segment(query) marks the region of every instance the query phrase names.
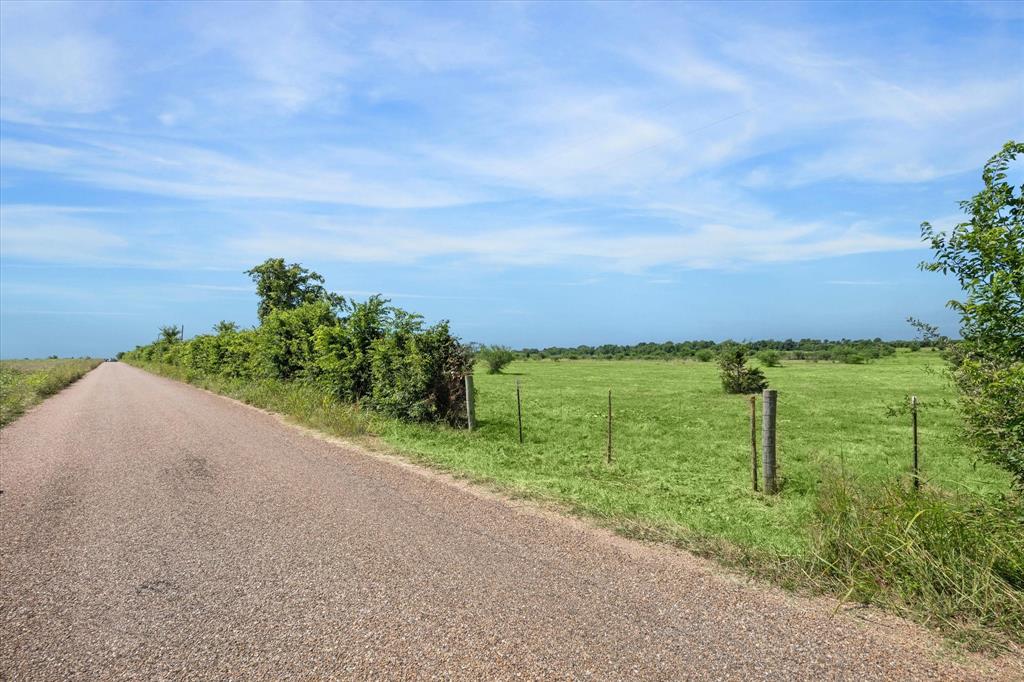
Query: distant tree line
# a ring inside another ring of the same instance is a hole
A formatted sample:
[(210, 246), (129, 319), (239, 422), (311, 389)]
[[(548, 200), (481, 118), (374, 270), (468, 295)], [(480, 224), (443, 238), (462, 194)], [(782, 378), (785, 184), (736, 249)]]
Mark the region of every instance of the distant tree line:
[(741, 347), (760, 358), (772, 358), (763, 364), (777, 363), (779, 359), (825, 361), (858, 364), (894, 354), (899, 347), (913, 351), (941, 347), (941, 341), (933, 339), (884, 341), (876, 338), (856, 340), (845, 339), (837, 340), (804, 339), (765, 340), (738, 342), (730, 340), (722, 341), (645, 342), (631, 345), (606, 344), (598, 346), (583, 345), (572, 347), (525, 348), (515, 351), (516, 357), (523, 359), (692, 359), (707, 362), (717, 359), (727, 349)]
[(405, 420), (461, 424), (465, 418), (464, 376), (471, 371), (472, 351), (450, 333), (447, 321), (426, 327), (421, 317), (391, 305), (387, 299), (376, 295), (363, 302), (350, 301), (325, 289), (321, 275), (278, 258), (270, 259), (246, 272), (254, 281), (259, 299), (259, 326), (241, 330), (234, 322), (221, 321), (213, 331), (184, 341), (178, 327), (162, 327), (156, 341), (120, 355), (125, 361), (164, 363), (184, 368), (189, 374), (309, 382), (319, 386), (339, 400), (365, 404), (381, 412)]

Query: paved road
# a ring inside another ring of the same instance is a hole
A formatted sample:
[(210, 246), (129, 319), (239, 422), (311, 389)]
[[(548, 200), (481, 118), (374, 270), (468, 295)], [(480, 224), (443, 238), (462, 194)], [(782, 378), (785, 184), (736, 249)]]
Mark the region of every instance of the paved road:
[(833, 619), (831, 603), (801, 599), (742, 582), (687, 554), (618, 539), (584, 525), (471, 491), (415, 469), (313, 437), (262, 412), (128, 366), (108, 363), (0, 432), (0, 532), (0, 677), (12, 679), (130, 678), (396, 678), (797, 679), (984, 679), (986, 670), (941, 661), (936, 641), (911, 627), (873, 614), (870, 621), (844, 613)]

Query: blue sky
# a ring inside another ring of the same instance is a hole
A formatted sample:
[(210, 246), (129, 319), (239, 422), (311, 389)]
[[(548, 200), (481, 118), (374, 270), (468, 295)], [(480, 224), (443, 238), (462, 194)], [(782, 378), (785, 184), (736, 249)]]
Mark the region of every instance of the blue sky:
[(379, 291), (431, 320), (447, 318), (465, 340), (532, 346), (765, 337), (910, 337), (906, 315), (923, 317), (955, 333), (955, 319), (943, 304), (958, 293), (951, 280), (915, 269), (928, 254), (918, 238), (922, 219), (949, 226), (957, 220), (957, 201), (978, 191), (981, 165), (1009, 139), (1024, 137), (1024, 13), (1013, 3), (811, 4), (327, 4), (160, 3), (0, 4), (0, 352), (4, 357), (109, 354), (154, 339), (159, 324), (183, 323), (189, 336), (224, 318), (253, 325), (256, 303), (243, 269), (278, 255), (324, 273), (331, 288), (358, 298)]

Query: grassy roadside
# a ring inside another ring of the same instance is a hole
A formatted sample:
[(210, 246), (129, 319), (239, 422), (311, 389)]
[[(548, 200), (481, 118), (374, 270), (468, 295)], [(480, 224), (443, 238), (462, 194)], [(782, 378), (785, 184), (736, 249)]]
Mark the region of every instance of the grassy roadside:
[(100, 359), (85, 358), (81, 359), (17, 360), (0, 360), (0, 427), (4, 426), (23, 414), (28, 409), (76, 381), (101, 363)]
[[(1024, 644), (1024, 516), (1019, 498), (1004, 495), (1009, 482), (1002, 473), (975, 462), (955, 437), (955, 416), (933, 356), (905, 354), (862, 367), (798, 362), (766, 371), (780, 391), (780, 454), (785, 482), (781, 496), (768, 498), (749, 491), (747, 402), (721, 393), (712, 365), (692, 363), (578, 361), (514, 363), (506, 376), (477, 373), (479, 429), (472, 434), (443, 427), (396, 422), (336, 401), (309, 384), (189, 376), (184, 369), (165, 365), (143, 367), (282, 414), (298, 422), (343, 438), (374, 437), (412, 460), (524, 497), (547, 502), (628, 536), (672, 544), (791, 587), (820, 591), (876, 605), (938, 628), (973, 647), (994, 649)], [(908, 493), (905, 419), (885, 416), (912, 391), (922, 399), (926, 486), (922, 493)], [(603, 462), (605, 402), (609, 385), (615, 396), (616, 447), (613, 465)], [(523, 390), (526, 443), (520, 447), (516, 433), (514, 384), (518, 378)]]

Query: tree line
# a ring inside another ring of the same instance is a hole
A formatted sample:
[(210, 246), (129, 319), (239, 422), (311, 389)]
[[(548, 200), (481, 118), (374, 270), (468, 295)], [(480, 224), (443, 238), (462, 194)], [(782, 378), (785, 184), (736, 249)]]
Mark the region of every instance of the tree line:
[(259, 301), (257, 327), (241, 330), (234, 322), (221, 321), (212, 332), (184, 340), (178, 326), (163, 327), (157, 340), (120, 356), (129, 362), (166, 363), (198, 375), (217, 375), (245, 379), (269, 379), (312, 382), (340, 401), (366, 405), (385, 414), (406, 420), (463, 424), (465, 419), (465, 375), (471, 372), (472, 350), (451, 334), (447, 320), (427, 327), (421, 316), (398, 308), (379, 295), (358, 303), (326, 290), (322, 276), (295, 263), (287, 265), (282, 258), (272, 258), (246, 272), (254, 281)]
[(837, 340), (804, 339), (737, 341), (729, 340), (718, 342), (707, 340), (656, 343), (646, 342), (630, 345), (608, 344), (597, 346), (583, 345), (572, 347), (525, 348), (513, 351), (518, 358), (529, 359), (691, 359), (705, 362), (712, 361), (732, 348), (741, 347), (753, 355), (772, 350), (782, 359), (825, 361), (858, 364), (894, 354), (899, 347), (912, 351), (941, 347), (943, 341), (932, 339), (886, 341), (876, 338), (856, 340), (845, 339)]

